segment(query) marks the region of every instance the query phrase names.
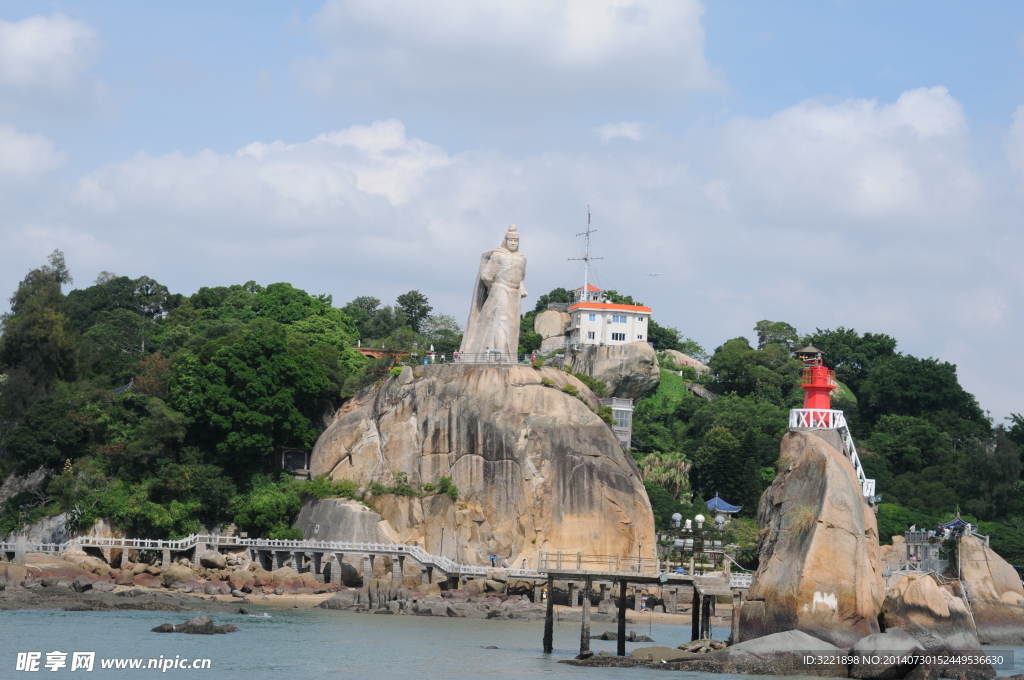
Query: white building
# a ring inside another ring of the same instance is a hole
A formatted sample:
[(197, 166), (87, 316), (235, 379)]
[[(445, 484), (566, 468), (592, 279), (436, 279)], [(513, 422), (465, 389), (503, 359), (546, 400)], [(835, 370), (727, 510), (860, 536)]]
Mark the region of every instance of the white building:
[(648, 335), (649, 321), (652, 311), (648, 306), (616, 304), (606, 301), (600, 289), (588, 284), (585, 291), (581, 288), (575, 290), (576, 302), (567, 309), (570, 317), (567, 333), (569, 344), (575, 346), (601, 346), (626, 344), (639, 341), (649, 342)]

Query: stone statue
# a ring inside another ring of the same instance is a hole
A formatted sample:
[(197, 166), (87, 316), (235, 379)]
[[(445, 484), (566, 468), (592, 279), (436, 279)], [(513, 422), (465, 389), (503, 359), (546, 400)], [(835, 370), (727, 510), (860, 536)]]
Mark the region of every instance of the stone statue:
[(519, 251), (519, 235), (515, 224), (508, 228), (502, 246), (483, 253), (478, 273), (474, 285), (469, 318), (460, 349), (460, 354), (479, 355), (497, 350), (506, 362), (517, 355), (521, 304), (521, 299), (527, 295), (524, 284), (526, 259)]

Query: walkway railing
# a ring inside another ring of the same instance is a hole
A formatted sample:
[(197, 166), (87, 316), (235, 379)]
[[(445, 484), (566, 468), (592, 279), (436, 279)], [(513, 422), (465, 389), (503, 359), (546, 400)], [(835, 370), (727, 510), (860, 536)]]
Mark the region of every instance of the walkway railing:
[(836, 429), (843, 438), (844, 452), (852, 463), (862, 488), (862, 494), (872, 502), (875, 495), (876, 486), (875, 480), (867, 478), (856, 450), (855, 444), (846, 421), (843, 411), (839, 410), (811, 409), (791, 409), (790, 414), (790, 428), (807, 428)]

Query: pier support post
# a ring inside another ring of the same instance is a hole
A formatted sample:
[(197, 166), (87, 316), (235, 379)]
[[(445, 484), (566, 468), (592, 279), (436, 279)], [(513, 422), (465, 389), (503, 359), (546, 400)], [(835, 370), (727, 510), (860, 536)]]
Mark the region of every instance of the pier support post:
[(695, 583), (693, 589), (693, 595), (691, 611), (691, 642), (700, 639), (701, 625), (701, 596)]
[(170, 566), (171, 562), (171, 551), (168, 549), (164, 549), (162, 552), (162, 559), (161, 566), (166, 568)]
[(292, 560), (293, 568), (296, 572), (301, 573), (306, 570), (305, 564), (305, 552), (299, 551), (293, 551), (292, 556)]
[(580, 650), (580, 654), (590, 651), (590, 601), (592, 586), (591, 576), (587, 578), (581, 592), (582, 600), (581, 633)]
[(394, 556), (392, 559), (392, 585), (397, 588), (401, 587), (403, 575), (405, 556)]
[(342, 562), (344, 557), (344, 553), (333, 553), (331, 556), (331, 564), (330, 583), (335, 584), (342, 584)]
[(742, 601), (742, 590), (733, 590), (733, 602), (731, 628), (731, 632), (729, 644), (737, 644), (739, 641), (739, 633), (740, 613)]
[(373, 569), (374, 555), (365, 555), (363, 559), (363, 587), (368, 589), (373, 577)]
[(626, 620), (626, 607), (627, 585), (627, 580), (623, 579), (619, 581), (620, 587), (618, 607), (617, 644), (617, 656), (625, 656)]
[(567, 584), (567, 606), (572, 609), (575, 605), (574, 599), (575, 591), (575, 586), (574, 582), (570, 581)]
[(323, 553), (315, 552), (312, 555), (312, 570), (315, 575), (321, 575), (323, 571)]
[(669, 613), (673, 614), (677, 614), (678, 610), (678, 588), (671, 588), (669, 591), (669, 598), (668, 609)]
[(273, 570), (277, 570), (282, 568), (285, 566), (285, 562), (287, 558), (288, 552), (284, 551), (272, 551), (273, 559)]
[(543, 649), (544, 653), (549, 654), (553, 651), (553, 595), (554, 576), (549, 574), (547, 582), (547, 597), (543, 644)]
[(710, 637), (712, 603), (712, 599), (717, 596), (711, 595), (704, 595), (702, 604), (701, 639), (709, 639)]
[(601, 583), (600, 586), (600, 591), (601, 601), (603, 601), (608, 598), (607, 597), (606, 590), (607, 592), (607, 587), (608, 587), (606, 583)]

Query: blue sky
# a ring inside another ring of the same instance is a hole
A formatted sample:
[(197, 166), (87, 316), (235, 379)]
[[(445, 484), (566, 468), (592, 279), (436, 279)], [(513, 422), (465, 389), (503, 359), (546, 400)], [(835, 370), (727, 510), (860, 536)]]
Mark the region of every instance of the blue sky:
[(462, 319), (478, 254), (497, 244), (510, 221), (520, 225), (531, 293), (580, 283), (573, 263), (589, 204), (594, 213), (599, 284), (633, 294), (654, 308), (656, 318), (711, 348), (766, 319), (789, 321), (803, 331), (842, 325), (897, 336), (902, 351), (955, 362), (964, 383), (997, 418), (1024, 410), (1021, 225), (1024, 189), (1024, 16), (1020, 3), (746, 2), (699, 3), (692, 0), (589, 0), (494, 2), (333, 0), (303, 3), (240, 2), (151, 4), (6, 2), (0, 8), (0, 293), (8, 298), (21, 278), (54, 248), (64, 249), (77, 286), (88, 285), (100, 271), (151, 276), (184, 294), (206, 285), (285, 280), (343, 302), (363, 293), (389, 300), (414, 287), (429, 295), (437, 311)]

